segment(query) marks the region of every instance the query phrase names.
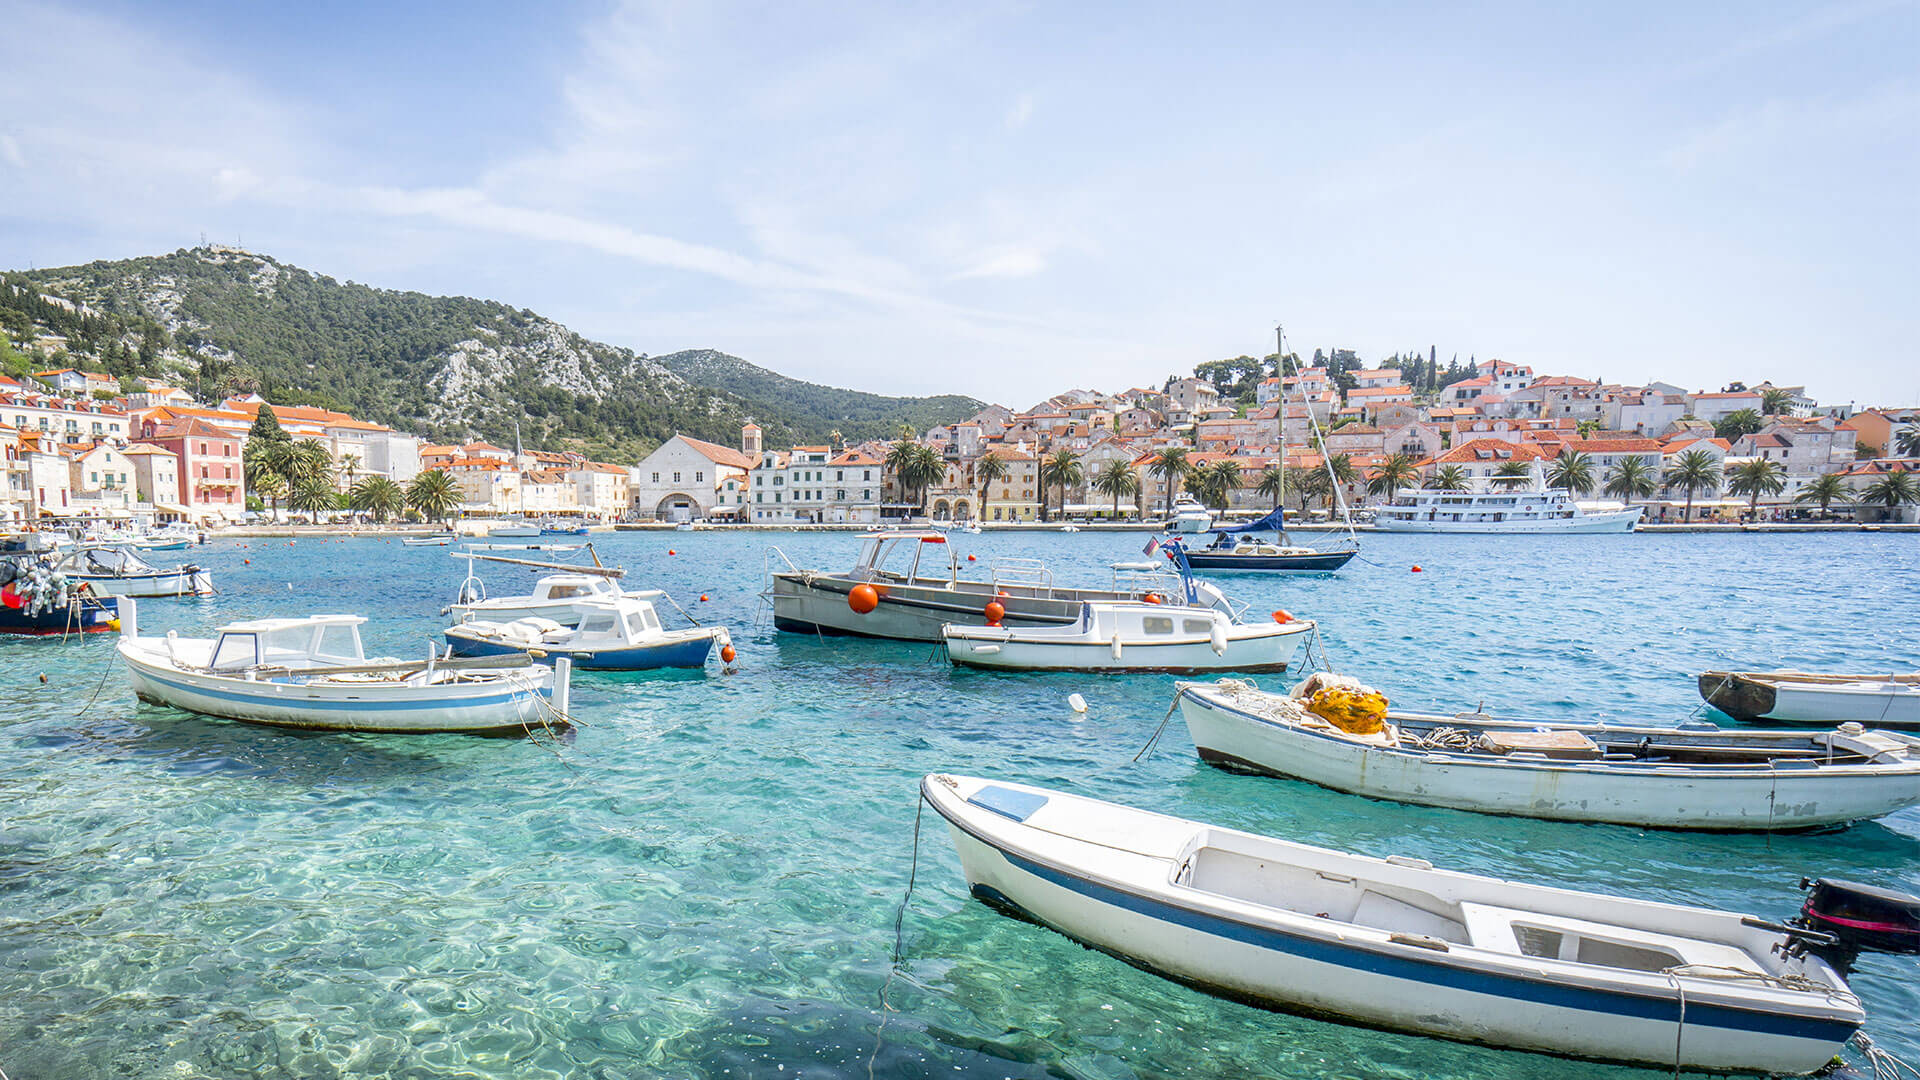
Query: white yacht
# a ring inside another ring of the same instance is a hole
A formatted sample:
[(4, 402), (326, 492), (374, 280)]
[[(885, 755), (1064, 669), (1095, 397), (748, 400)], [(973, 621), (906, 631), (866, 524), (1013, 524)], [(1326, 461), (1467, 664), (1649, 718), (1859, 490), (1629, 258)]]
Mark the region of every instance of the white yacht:
[(1173, 506), (1173, 514), (1168, 523), (1168, 528), (1177, 533), (1196, 534), (1208, 531), (1213, 521), (1210, 511), (1199, 502), (1189, 497), (1178, 497)]
[(1389, 503), (1374, 507), (1376, 527), (1383, 531), (1427, 533), (1620, 533), (1633, 531), (1641, 516), (1643, 507), (1614, 504), (1578, 504), (1569, 492), (1559, 489), (1465, 492), (1402, 488)]

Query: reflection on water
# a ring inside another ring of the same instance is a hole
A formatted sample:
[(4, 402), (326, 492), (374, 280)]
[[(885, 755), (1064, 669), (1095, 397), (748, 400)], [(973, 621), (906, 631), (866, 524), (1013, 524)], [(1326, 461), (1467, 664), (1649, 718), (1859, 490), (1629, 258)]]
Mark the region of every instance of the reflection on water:
[[(573, 739), (555, 750), (517, 740), (292, 734), (135, 704), (105, 642), (0, 642), (0, 911), (0, 1065), (11, 1076), (698, 1076), (1117, 1077), (1293, 1075), (1531, 1077), (1660, 1075), (1348, 1027), (1221, 1002), (969, 901), (943, 829), (925, 825), (901, 971), (888, 982), (896, 913), (911, 867), (917, 778), (935, 769), (1007, 776), (1332, 847), (1423, 856), (1450, 868), (1787, 916), (1800, 874), (1840, 874), (1920, 890), (1920, 812), (1830, 834), (1709, 836), (1536, 822), (1374, 802), (1284, 780), (1231, 775), (1196, 763), (1177, 719), (1144, 761), (1129, 763), (1166, 714), (1173, 678), (953, 673), (928, 646), (772, 633), (759, 593), (767, 535), (699, 532), (597, 539), (603, 557), (631, 568), (635, 585), (668, 587), (701, 621), (729, 624), (740, 652), (737, 674), (578, 676)], [(1920, 592), (1920, 555), (1911, 536), (1520, 538), (1376, 537), (1338, 578), (1226, 578), (1239, 599), (1316, 618), (1334, 661), (1409, 707), (1674, 723), (1697, 709), (1691, 673), (1715, 666), (1910, 667), (1915, 640), (1901, 613)], [(416, 656), (464, 569), (441, 549), (306, 540), (199, 549), (224, 591), (208, 601), (143, 603), (143, 627), (193, 634), (234, 618), (303, 611), (363, 611), (370, 651)], [(1046, 558), (1064, 580), (1104, 581), (1108, 562), (1137, 558), (1144, 535), (1054, 534), (960, 538), (971, 553)], [(1919, 1058), (1920, 970), (1901, 958), (1867, 957), (1856, 980), (1882, 1044)], [(800, 564), (844, 569), (857, 542), (833, 534), (772, 537)], [(496, 595), (534, 575), (506, 568), (488, 577)], [(1077, 691), (1091, 704), (1083, 717), (1064, 704)]]

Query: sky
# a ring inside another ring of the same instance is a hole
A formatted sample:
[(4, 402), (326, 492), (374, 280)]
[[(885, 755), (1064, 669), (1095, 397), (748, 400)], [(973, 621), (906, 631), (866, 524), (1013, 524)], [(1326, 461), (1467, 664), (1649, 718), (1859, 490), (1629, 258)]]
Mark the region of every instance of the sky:
[(959, 392), (1021, 408), (1069, 386), (1122, 390), (1237, 354), (1267, 354), (1282, 323), (1292, 351), (1349, 347), (1369, 361), (1412, 350), (1529, 364), (1538, 372), (1712, 389), (1732, 380), (1803, 384), (1822, 402), (1920, 403), (1920, 0), (1807, 3), (1422, 4), (688, 3), (259, 4), (0, 0), (9, 45), (0, 87), (0, 267), (56, 266), (230, 242), (342, 280), (504, 301), (558, 319), (584, 335), (654, 354), (711, 346), (799, 378), (886, 393)]

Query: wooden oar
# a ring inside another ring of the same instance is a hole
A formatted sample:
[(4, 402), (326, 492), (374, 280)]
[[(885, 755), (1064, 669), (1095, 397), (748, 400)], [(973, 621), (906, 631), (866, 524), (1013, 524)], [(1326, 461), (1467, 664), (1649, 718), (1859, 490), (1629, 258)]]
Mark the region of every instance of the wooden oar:
[(588, 566), (554, 563), (469, 552), (452, 553), (452, 557), (471, 559), (524, 566), (528, 567), (612, 578), (622, 578), (627, 571), (620, 567)]

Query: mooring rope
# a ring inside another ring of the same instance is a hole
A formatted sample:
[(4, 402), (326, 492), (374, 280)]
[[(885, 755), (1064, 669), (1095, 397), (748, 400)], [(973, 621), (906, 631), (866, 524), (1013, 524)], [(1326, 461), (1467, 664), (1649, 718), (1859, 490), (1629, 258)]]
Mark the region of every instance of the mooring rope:
[(923, 812), (926, 802), (923, 792), (916, 800), (916, 811), (912, 841), (909, 880), (901, 901), (896, 910), (895, 929), (895, 940), (887, 974), (879, 991), (881, 1018), (876, 1034), (876, 1041), (867, 1066), (868, 1078), (872, 1080), (879, 1050), (884, 1041), (884, 1031), (893, 1009), (888, 998), (891, 983), (898, 972), (904, 950), (904, 917), (917, 883), (917, 868)]

